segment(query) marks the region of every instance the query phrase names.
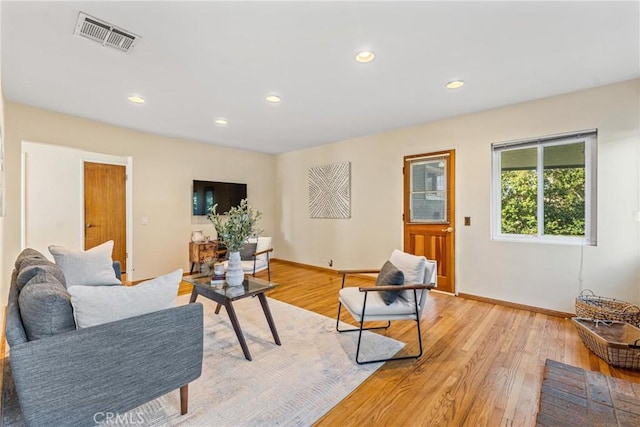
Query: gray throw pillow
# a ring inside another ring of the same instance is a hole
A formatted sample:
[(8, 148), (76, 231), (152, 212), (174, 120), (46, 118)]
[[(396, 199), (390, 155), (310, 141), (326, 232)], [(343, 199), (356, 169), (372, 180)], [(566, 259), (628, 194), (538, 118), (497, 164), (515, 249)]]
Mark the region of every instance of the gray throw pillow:
[(48, 260), (43, 254), (36, 250), (31, 248), (26, 248), (19, 254), (15, 262), (15, 269), (21, 269), (21, 264), (25, 259), (34, 258), (42, 260)]
[[(404, 276), (403, 272), (399, 270), (388, 260), (383, 266), (378, 275), (376, 282), (376, 286), (399, 285), (404, 285)], [(379, 293), (386, 305), (390, 305), (398, 298), (402, 291), (381, 291)]]
[(117, 279), (113, 266), (112, 253), (114, 241), (110, 240), (85, 251), (71, 249), (60, 246), (50, 245), (49, 250), (55, 260), (57, 266), (63, 271), (66, 281), (66, 287), (77, 285), (120, 285), (121, 281)]
[[(241, 261), (242, 260), (246, 261), (249, 260), (253, 261), (253, 255), (256, 251), (257, 245), (257, 243), (246, 243), (239, 249)], [(230, 252), (227, 250), (225, 257), (225, 259), (229, 259)]]
[(65, 288), (66, 286), (65, 278), (61, 269), (53, 263), (49, 262), (47, 264), (37, 265), (30, 265), (21, 269), (18, 274), (16, 280), (16, 286), (20, 292), (26, 284), (34, 277), (40, 274), (49, 273), (55, 277)]
[(257, 245), (257, 243), (246, 243), (241, 247), (240, 252), (241, 261), (242, 260), (253, 260), (253, 255), (256, 251)]
[(51, 273), (45, 272), (34, 276), (24, 287), (20, 293), (18, 299), (23, 326), (30, 341), (48, 337), (76, 329), (70, 297), (61, 283)]

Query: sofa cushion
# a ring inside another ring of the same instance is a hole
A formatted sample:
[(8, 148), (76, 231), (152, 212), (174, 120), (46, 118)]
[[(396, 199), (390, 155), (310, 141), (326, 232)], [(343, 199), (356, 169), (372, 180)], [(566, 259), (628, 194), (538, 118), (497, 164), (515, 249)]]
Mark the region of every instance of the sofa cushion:
[(64, 332), (76, 329), (70, 298), (64, 287), (53, 274), (46, 271), (33, 277), (23, 288), (18, 297), (21, 318), (27, 336), (30, 341), (52, 336)]
[[(31, 248), (26, 248), (19, 254), (14, 264), (15, 268), (19, 270), (21, 269), (21, 263), (26, 259), (32, 259), (34, 258), (44, 260), (48, 260), (43, 254), (36, 250)], [(30, 264), (33, 265), (35, 264)]]
[[(399, 285), (404, 285), (404, 276), (403, 272), (399, 270), (388, 260), (383, 266), (378, 275), (376, 282), (376, 286)], [(402, 291), (379, 291), (380, 296), (386, 305), (390, 305), (397, 299), (401, 292)]]
[[(16, 284), (18, 291), (21, 291), (26, 284), (34, 277), (39, 274), (48, 273), (52, 275), (66, 288), (66, 283), (64, 274), (59, 267), (49, 261), (46, 263), (35, 265), (30, 265), (20, 270), (16, 279)], [(25, 261), (26, 264), (29, 261)]]
[(171, 273), (146, 281), (134, 286), (68, 286), (68, 292), (70, 293), (76, 322), (78, 328), (85, 328), (157, 311), (175, 306), (178, 288), (182, 278), (182, 268)]
[(113, 241), (108, 241), (86, 251), (75, 250), (59, 246), (52, 245), (48, 248), (55, 260), (56, 264), (60, 267), (64, 274), (67, 287), (78, 285), (110, 285), (121, 284), (121, 281), (117, 279), (113, 266), (112, 255), (113, 245)]
[(7, 308), (5, 326), (5, 333), (7, 341), (10, 346), (21, 344), (27, 342), (28, 340), (20, 315), (19, 304), (18, 300), (19, 292), (16, 286), (17, 274), (17, 269), (14, 269), (12, 273), (11, 285), (10, 287)]

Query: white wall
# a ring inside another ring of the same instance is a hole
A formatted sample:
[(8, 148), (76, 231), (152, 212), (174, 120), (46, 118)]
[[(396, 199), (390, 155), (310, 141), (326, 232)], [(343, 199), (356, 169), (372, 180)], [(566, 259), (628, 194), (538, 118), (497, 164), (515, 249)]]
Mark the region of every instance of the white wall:
[[(453, 148), (457, 155), (457, 291), (562, 311), (571, 311), (579, 285), (581, 247), (498, 242), (490, 240), (490, 143), (594, 128), (598, 128), (598, 246), (583, 248), (583, 286), (600, 294), (640, 303), (640, 224), (632, 216), (640, 207), (640, 80), (635, 80), (611, 85), (319, 147), (273, 156), (137, 132), (13, 103), (5, 103), (6, 131), (6, 213), (3, 244), (5, 274), (20, 250), (20, 142), (37, 141), (134, 159), (134, 244), (135, 278), (151, 277), (181, 266), (188, 269), (187, 245), (192, 229), (207, 229), (211, 225), (193, 223), (190, 215), (191, 179), (248, 182), (249, 200), (264, 213), (262, 225), (266, 234), (275, 236), (276, 257), (324, 267), (331, 257), (335, 268), (380, 267), (393, 248), (402, 248), (402, 158), (406, 155)], [(352, 215), (350, 219), (309, 219), (307, 177), (309, 167), (350, 160), (352, 177)], [(473, 217), (471, 227), (461, 226), (464, 215)], [(2, 290), (5, 300), (9, 282), (5, 279)], [(142, 216), (149, 217), (149, 226), (140, 225)]]
[[(455, 148), (457, 157), (456, 284), (458, 292), (562, 311), (572, 312), (575, 297), (578, 292), (582, 248), (577, 246), (513, 243), (491, 241), (490, 234), (491, 143), (597, 128), (598, 134), (598, 246), (583, 248), (583, 286), (599, 293), (640, 304), (640, 224), (632, 218), (640, 206), (640, 79), (620, 83), (403, 129), (279, 155), (276, 170), (277, 199), (281, 201), (275, 214), (279, 233), (275, 244), (280, 258), (326, 267), (328, 259), (334, 259), (334, 268), (364, 268), (381, 266), (394, 248), (402, 248), (402, 156)], [(351, 161), (352, 215), (350, 219), (309, 219), (307, 173), (311, 166)], [(472, 226), (464, 227), (461, 221), (464, 216), (471, 216)]]
[[(260, 224), (266, 235), (274, 234), (274, 192), (275, 156), (149, 134), (9, 102), (5, 105), (6, 125), (5, 141), (6, 145), (7, 211), (4, 241), (4, 266), (10, 273), (13, 262), (21, 249), (21, 214), (20, 205), (21, 145), (23, 141), (52, 144), (86, 152), (133, 158), (133, 241), (134, 281), (156, 276), (180, 267), (188, 270), (188, 243), (193, 229), (202, 229), (207, 234), (214, 235), (213, 228), (209, 223), (192, 224), (191, 207), (191, 187), (193, 179), (219, 181), (246, 182), (248, 186), (248, 200), (264, 214)], [(49, 190), (54, 194), (64, 196), (69, 189), (54, 184)], [(43, 212), (41, 219), (55, 224), (51, 209)], [(2, 297), (6, 299), (9, 281), (2, 281)], [(50, 185), (45, 176), (41, 178), (41, 185)], [(142, 216), (148, 218), (148, 225), (141, 225)], [(41, 236), (42, 242), (53, 237)]]
[[(131, 159), (127, 158), (87, 152), (72, 148), (49, 144), (22, 142), (23, 215), (22, 246), (36, 249), (53, 261), (53, 257), (49, 253), (48, 246), (53, 244), (78, 249), (84, 249), (84, 161), (122, 165), (127, 167), (127, 174), (132, 176)], [(132, 253), (131, 241), (127, 240), (127, 252)], [(130, 207), (127, 214), (130, 223)], [(131, 180), (127, 184), (130, 188)]]

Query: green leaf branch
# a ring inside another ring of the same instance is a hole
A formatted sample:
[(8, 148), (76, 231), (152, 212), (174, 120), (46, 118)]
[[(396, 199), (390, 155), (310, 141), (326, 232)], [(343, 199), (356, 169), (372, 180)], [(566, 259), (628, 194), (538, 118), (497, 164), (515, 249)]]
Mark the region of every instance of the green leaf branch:
[(226, 216), (216, 212), (217, 204), (212, 206), (207, 217), (212, 223), (218, 235), (218, 240), (225, 244), (229, 252), (238, 252), (242, 246), (249, 238), (256, 237), (263, 231), (257, 227), (257, 223), (263, 214), (256, 210), (248, 203), (247, 199), (243, 199), (239, 206), (231, 208)]

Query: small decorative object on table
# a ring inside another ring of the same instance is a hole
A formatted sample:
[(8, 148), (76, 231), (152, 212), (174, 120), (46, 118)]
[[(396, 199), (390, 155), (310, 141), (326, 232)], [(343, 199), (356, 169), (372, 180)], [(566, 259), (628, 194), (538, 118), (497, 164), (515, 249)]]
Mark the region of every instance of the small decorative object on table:
[(201, 230), (196, 230), (192, 232), (192, 238), (191, 238), (193, 242), (201, 242), (205, 239)]
[(211, 285), (215, 285), (224, 284), (226, 280), (225, 279), (225, 275), (223, 274), (221, 275), (213, 275), (211, 278)]
[(216, 276), (223, 276), (224, 274), (224, 264), (219, 262), (218, 262), (214, 264), (213, 269), (213, 274)]
[(226, 281), (229, 286), (241, 286), (244, 280), (244, 273), (242, 267), (239, 251), (248, 238), (257, 237), (261, 232), (257, 227), (257, 222), (263, 213), (253, 209), (246, 199), (243, 199), (239, 206), (231, 208), (227, 214), (227, 220), (223, 219), (223, 215), (216, 212), (217, 204), (212, 207), (208, 215), (208, 219), (212, 222), (216, 230), (218, 236), (218, 240), (225, 244), (229, 253), (229, 260), (226, 275)]

